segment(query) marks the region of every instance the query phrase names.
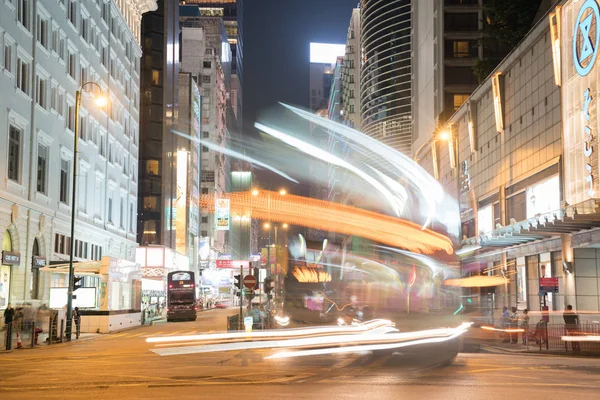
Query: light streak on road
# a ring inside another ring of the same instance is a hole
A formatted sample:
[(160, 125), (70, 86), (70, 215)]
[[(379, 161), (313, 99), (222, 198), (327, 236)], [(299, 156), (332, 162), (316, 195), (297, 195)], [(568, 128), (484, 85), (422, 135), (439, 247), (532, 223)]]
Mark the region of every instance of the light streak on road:
[(497, 328), (489, 326), (481, 326), (480, 328), (484, 330), (493, 331), (503, 332), (510, 333), (517, 333), (524, 332), (524, 329), (520, 328)]
[(595, 336), (589, 335), (591, 336), (563, 336), (562, 335), (561, 340), (567, 342), (600, 342), (600, 336)]
[(256, 339), (291, 338), (297, 338), (305, 336), (313, 337), (317, 336), (338, 334), (339, 335), (350, 335), (364, 333), (368, 331), (384, 327), (390, 327), (395, 325), (389, 320), (378, 319), (365, 322), (359, 325), (346, 326), (342, 327), (335, 326), (287, 329), (279, 330), (270, 330), (251, 332), (235, 332), (195, 335), (185, 335), (161, 337), (150, 337), (145, 340), (149, 343), (160, 343), (190, 341), (223, 341), (241, 339), (241, 340)]
[(278, 325), (283, 326), (287, 326), (289, 325), (290, 319), (288, 316), (280, 317), (282, 316), (275, 316), (274, 318)]
[(319, 337), (308, 337), (297, 339), (290, 339), (246, 342), (237, 342), (214, 344), (206, 344), (202, 345), (152, 349), (153, 352), (162, 356), (202, 353), (264, 349), (269, 348), (304, 348), (313, 349), (323, 347), (323, 354), (330, 353), (339, 346), (349, 346), (347, 351), (352, 352), (395, 348), (422, 343), (426, 343), (430, 340), (437, 340), (442, 341), (449, 340), (463, 333), (470, 327), (471, 323), (465, 323), (456, 328), (443, 328), (421, 331), (402, 333), (391, 331), (396, 328), (386, 326), (355, 335), (331, 335)]
[(367, 344), (352, 346), (305, 350), (280, 352), (264, 358), (267, 359), (277, 359), (297, 357), (302, 357), (320, 355), (330, 355), (344, 353), (353, 353), (371, 351), (392, 350), (412, 346), (427, 344), (441, 343), (455, 339), (467, 331), (470, 324), (464, 324), (452, 330), (448, 335), (440, 337), (423, 337), (418, 339), (414, 339), (396, 343), (371, 344)]

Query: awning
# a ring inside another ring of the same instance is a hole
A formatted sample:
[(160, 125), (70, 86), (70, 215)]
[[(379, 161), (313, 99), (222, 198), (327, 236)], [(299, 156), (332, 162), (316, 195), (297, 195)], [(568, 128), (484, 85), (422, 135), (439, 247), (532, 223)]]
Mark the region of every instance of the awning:
[[(89, 261), (87, 262), (77, 262), (73, 263), (74, 270), (75, 274), (80, 275), (100, 275), (100, 269), (102, 265), (102, 261)], [(43, 272), (65, 274), (69, 274), (69, 263), (54, 264), (45, 267), (38, 269)]]
[[(507, 248), (530, 243), (565, 234), (571, 234), (600, 227), (600, 208), (593, 208), (591, 211), (588, 204), (580, 207), (572, 206), (567, 209), (534, 217), (520, 222), (512, 220), (512, 224), (505, 227), (499, 226), (493, 231), (471, 238), (462, 241), (463, 248), (481, 246), (483, 252), (485, 252), (485, 248)], [(583, 210), (594, 212), (580, 215), (577, 211), (579, 207)], [(456, 253), (460, 253), (459, 249)]]

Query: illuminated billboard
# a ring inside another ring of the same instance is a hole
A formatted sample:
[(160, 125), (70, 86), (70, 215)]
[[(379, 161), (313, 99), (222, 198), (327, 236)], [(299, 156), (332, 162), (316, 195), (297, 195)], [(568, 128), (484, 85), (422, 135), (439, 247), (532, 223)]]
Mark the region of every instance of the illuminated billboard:
[(312, 43), (311, 41), (310, 46), (310, 63), (318, 63), (335, 64), (338, 57), (343, 57), (345, 54), (345, 44)]
[(188, 172), (188, 152), (185, 150), (179, 150), (177, 153), (177, 171), (176, 169), (177, 197), (175, 203), (176, 244), (176, 251), (182, 254), (187, 254), (187, 249), (186, 245), (187, 239), (187, 194)]
[(230, 230), (230, 199), (223, 199), (217, 198), (216, 201), (215, 213), (216, 223), (216, 230)]

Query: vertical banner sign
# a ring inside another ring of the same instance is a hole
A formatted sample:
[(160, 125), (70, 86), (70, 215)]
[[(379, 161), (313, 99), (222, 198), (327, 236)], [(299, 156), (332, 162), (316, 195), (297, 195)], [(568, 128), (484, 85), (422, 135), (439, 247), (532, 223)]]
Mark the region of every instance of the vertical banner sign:
[(230, 199), (221, 199), (217, 198), (216, 201), (215, 213), (217, 230), (230, 230)]
[(596, 100), (598, 96), (598, 74), (594, 72), (600, 41), (600, 30), (598, 24), (600, 20), (600, 9), (596, 0), (571, 0), (560, 11), (561, 24), (565, 28), (561, 30), (563, 54), (572, 55), (563, 59), (562, 93), (564, 138), (564, 189), (565, 201), (569, 204), (578, 204), (597, 197), (598, 187), (598, 162), (597, 141), (598, 124)]

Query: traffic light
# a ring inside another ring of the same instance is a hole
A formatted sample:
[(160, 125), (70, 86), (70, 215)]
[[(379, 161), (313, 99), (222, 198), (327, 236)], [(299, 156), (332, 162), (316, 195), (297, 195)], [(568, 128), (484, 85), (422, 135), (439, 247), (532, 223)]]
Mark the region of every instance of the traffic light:
[(83, 284), (84, 283), (80, 281), (82, 281), (83, 277), (79, 277), (75, 276), (74, 278), (73, 291), (75, 291), (80, 288), (81, 288)]
[(273, 287), (273, 279), (269, 278), (265, 278), (264, 281), (264, 292), (268, 294), (272, 291)]
[(242, 287), (242, 276), (239, 274), (238, 274), (234, 276), (234, 280), (235, 280), (234, 284), (236, 288), (241, 289)]

